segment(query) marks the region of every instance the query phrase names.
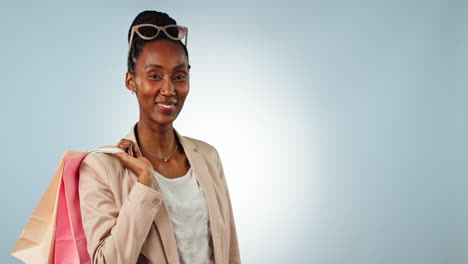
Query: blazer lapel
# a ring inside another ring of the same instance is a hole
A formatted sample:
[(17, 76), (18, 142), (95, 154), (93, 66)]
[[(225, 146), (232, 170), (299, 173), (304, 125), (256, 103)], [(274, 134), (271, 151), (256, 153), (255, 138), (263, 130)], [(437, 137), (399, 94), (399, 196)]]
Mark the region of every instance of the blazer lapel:
[(197, 178), (197, 181), (205, 197), (207, 203), (210, 225), (211, 233), (213, 241), (213, 247), (215, 258), (215, 263), (222, 263), (221, 252), (221, 244), (219, 230), (217, 225), (220, 218), (219, 212), (217, 208), (219, 208), (218, 201), (215, 196), (213, 188), (212, 180), (209, 178), (212, 177), (207, 166), (205, 157), (202, 154), (196, 147), (194, 144), (192, 148), (192, 143), (186, 138), (182, 136), (174, 129), (179, 138), (181, 143), (184, 147), (186, 155)]
[[(163, 199), (160, 209), (153, 220), (155, 224), (162, 242), (163, 247), (169, 264), (180, 264), (176, 241), (173, 230), (172, 225), (165, 203)], [(137, 121), (125, 138), (133, 141), (137, 149), (141, 153), (140, 147), (136, 139), (135, 130), (137, 126), (138, 122)], [(153, 178), (152, 188), (158, 190)]]
[[(213, 247), (215, 258), (215, 263), (222, 263), (221, 238), (218, 226), (218, 222), (220, 218), (218, 201), (215, 196), (210, 172), (206, 163), (207, 162), (205, 158), (194, 143), (187, 138), (183, 136), (174, 128), (175, 133), (184, 149), (186, 155), (197, 178), (197, 181), (205, 197), (207, 204), (209, 216), (210, 226), (213, 242)], [(155, 216), (154, 221), (160, 235), (163, 246), (169, 263), (175, 263), (180, 264), (176, 241), (171, 220), (170, 219), (165, 202), (163, 200), (163, 206), (160, 207), (160, 211)], [(138, 122), (137, 122), (125, 138), (134, 142), (137, 149), (141, 153), (140, 148), (136, 139), (135, 132)], [(154, 180), (153, 181), (152, 188), (160, 191)]]

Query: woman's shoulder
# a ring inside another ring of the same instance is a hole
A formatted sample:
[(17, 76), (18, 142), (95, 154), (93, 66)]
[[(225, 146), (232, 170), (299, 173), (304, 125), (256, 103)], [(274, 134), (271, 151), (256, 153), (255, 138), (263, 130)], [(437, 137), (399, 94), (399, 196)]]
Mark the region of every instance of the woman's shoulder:
[(115, 148), (117, 147), (114, 145), (103, 145), (103, 146), (93, 149), (93, 151), (89, 151), (89, 152), (84, 159), (83, 158), (82, 164), (87, 164), (92, 165), (96, 167), (100, 167), (107, 172), (112, 168), (113, 168), (117, 167), (114, 165), (120, 164), (118, 158), (112, 153), (105, 151), (103, 152), (98, 150), (104, 149)]
[(189, 142), (189, 147), (192, 146), (193, 146), (197, 149), (195, 150), (198, 151), (204, 154), (210, 155), (214, 155), (217, 154), (217, 150), (213, 145), (209, 143), (204, 140), (192, 137), (186, 136), (182, 136), (183, 138)]

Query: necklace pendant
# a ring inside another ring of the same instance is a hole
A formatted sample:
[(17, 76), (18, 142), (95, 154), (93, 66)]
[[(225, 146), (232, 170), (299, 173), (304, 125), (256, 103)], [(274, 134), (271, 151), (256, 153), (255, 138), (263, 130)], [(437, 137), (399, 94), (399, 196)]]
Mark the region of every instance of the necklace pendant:
[(167, 162), (167, 159), (163, 159), (164, 162)]

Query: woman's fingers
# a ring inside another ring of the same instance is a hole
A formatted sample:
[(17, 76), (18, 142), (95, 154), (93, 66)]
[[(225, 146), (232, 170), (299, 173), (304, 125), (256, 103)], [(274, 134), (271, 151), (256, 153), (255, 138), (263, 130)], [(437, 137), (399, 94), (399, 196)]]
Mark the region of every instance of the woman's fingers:
[(123, 153), (119, 152), (121, 153), (114, 153), (115, 157), (116, 155), (122, 165), (124, 165), (124, 159), (127, 158), (123, 156), (129, 155), (125, 152)]
[(130, 156), (136, 157), (141, 156), (139, 152), (138, 154), (135, 145), (136, 144), (132, 141), (127, 139), (121, 139), (118, 145), (116, 146), (118, 147), (129, 153)]
[(131, 157), (128, 153), (124, 152), (120, 152), (122, 153), (117, 153), (113, 154), (116, 155), (118, 157), (119, 161), (122, 166), (131, 170), (132, 172), (133, 170), (133, 166), (131, 161)]
[(122, 153), (115, 153), (115, 154), (119, 159), (122, 165), (124, 165), (124, 167), (128, 167), (131, 162), (131, 157), (133, 158), (129, 153), (125, 152), (120, 152)]
[(138, 177), (139, 175), (143, 175), (152, 169), (152, 165), (148, 159), (144, 158), (136, 158), (131, 156), (127, 153), (126, 152), (122, 152), (120, 153), (114, 153), (117, 157), (122, 166), (129, 169), (131, 171)]
[(136, 149), (135, 150), (135, 157), (138, 158), (142, 156), (140, 152)]

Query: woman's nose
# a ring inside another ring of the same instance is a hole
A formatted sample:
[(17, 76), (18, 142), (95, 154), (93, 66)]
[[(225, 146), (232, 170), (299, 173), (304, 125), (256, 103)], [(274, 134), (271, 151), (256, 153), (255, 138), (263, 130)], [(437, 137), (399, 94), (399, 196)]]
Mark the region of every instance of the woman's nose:
[(172, 80), (164, 80), (161, 89), (161, 93), (168, 96), (173, 95), (175, 94), (175, 90), (171, 81)]

